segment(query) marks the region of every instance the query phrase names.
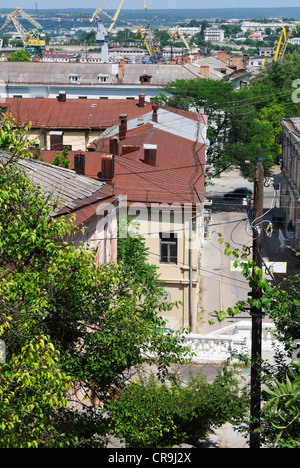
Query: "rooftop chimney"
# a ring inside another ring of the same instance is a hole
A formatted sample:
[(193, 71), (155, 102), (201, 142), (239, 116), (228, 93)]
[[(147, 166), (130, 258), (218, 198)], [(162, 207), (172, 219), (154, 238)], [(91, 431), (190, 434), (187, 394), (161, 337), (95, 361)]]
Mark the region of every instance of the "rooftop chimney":
[(201, 65), (200, 68), (200, 74), (206, 77), (209, 77), (210, 73), (210, 69), (209, 65)]
[(118, 140), (117, 138), (113, 138), (109, 140), (109, 152), (114, 155), (118, 155), (119, 153), (119, 149)]
[(85, 173), (85, 154), (79, 153), (74, 155), (74, 169), (76, 173), (80, 175), (84, 175)]
[(108, 182), (112, 180), (114, 175), (114, 156), (112, 155), (106, 155), (101, 157), (101, 180), (106, 181)]
[(57, 97), (58, 101), (61, 102), (66, 102), (66, 92), (64, 91), (60, 91), (58, 96)]
[(219, 60), (227, 64), (228, 59), (227, 52), (225, 51), (218, 51), (218, 52), (217, 56)]
[(152, 115), (152, 121), (157, 122), (158, 120), (157, 112), (158, 108), (158, 105), (157, 104), (153, 104), (152, 107), (153, 112)]
[(150, 166), (154, 166), (156, 165), (156, 161), (157, 145), (149, 144), (144, 144), (144, 163), (150, 165)]
[(122, 114), (120, 115), (119, 116), (120, 121), (119, 128), (119, 140), (122, 140), (126, 138), (127, 126), (127, 114)]
[(138, 107), (145, 107), (145, 94), (139, 94), (138, 98), (139, 97)]
[(125, 155), (136, 151), (139, 150), (139, 146), (137, 145), (123, 145), (122, 148), (122, 155)]

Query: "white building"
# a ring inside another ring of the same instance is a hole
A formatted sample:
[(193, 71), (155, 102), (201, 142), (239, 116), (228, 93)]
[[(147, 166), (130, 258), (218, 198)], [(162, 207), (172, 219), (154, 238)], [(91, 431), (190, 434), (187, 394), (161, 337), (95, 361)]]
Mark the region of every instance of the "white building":
[(290, 44), (295, 45), (300, 45), (300, 37), (293, 37), (295, 38), (291, 38), (289, 41)]
[(204, 32), (204, 40), (207, 42), (223, 42), (224, 40), (225, 34), (223, 29), (213, 28), (206, 28)]

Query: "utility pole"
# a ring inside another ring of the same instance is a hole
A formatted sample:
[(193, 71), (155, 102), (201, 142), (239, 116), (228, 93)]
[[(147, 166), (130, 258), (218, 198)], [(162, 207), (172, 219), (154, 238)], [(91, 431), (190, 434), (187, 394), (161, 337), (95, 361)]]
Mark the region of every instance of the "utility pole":
[[(250, 430), (250, 448), (260, 448), (260, 435), (258, 431), (260, 426), (261, 396), (261, 365), (262, 343), (262, 309), (253, 306), (251, 307), (252, 327), (251, 371), (251, 394), (250, 415), (251, 419)], [(253, 221), (252, 225), (253, 233), (253, 260), (258, 267), (262, 270), (262, 259), (263, 225), (262, 221), (263, 211), (264, 170), (261, 162), (258, 162), (254, 174), (254, 190), (253, 213)], [(252, 288), (252, 299), (260, 299), (262, 294), (261, 288), (259, 286)], [(254, 280), (256, 274), (253, 272)]]

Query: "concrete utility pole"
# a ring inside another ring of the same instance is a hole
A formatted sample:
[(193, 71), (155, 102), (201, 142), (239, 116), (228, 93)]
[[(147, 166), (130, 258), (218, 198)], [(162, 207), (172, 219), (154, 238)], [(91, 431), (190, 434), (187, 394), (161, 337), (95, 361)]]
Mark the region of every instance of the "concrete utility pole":
[[(258, 431), (260, 424), (261, 396), (261, 365), (262, 343), (262, 308), (251, 307), (252, 325), (252, 338), (251, 361), (251, 396), (250, 415), (251, 419), (250, 432), (250, 448), (260, 448), (260, 435)], [(261, 162), (258, 162), (255, 170), (254, 179), (253, 224), (252, 222), (253, 236), (253, 260), (258, 267), (262, 270), (262, 256), (263, 228), (262, 218), (263, 211), (264, 170)], [(261, 287), (252, 288), (252, 299), (260, 299), (262, 295)], [(256, 277), (253, 272), (254, 279)]]

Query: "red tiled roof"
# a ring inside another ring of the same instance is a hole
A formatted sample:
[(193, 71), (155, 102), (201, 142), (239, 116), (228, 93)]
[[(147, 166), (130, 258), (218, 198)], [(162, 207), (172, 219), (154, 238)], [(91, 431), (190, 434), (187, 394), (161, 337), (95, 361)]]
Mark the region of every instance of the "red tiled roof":
[(18, 125), (24, 123), (32, 122), (32, 128), (71, 129), (104, 129), (119, 124), (119, 114), (127, 114), (129, 119), (144, 115), (152, 110), (152, 103), (146, 102), (144, 107), (138, 107), (138, 100), (114, 99), (103, 100), (97, 99), (67, 99), (66, 102), (60, 102), (56, 99), (22, 98), (6, 98), (6, 105), (7, 111), (12, 114)]
[[(205, 149), (204, 145), (163, 131), (156, 128), (149, 123), (127, 132), (126, 138), (119, 142), (119, 155), (114, 157), (114, 177), (111, 183), (114, 195), (127, 195), (128, 201), (154, 202), (161, 203), (196, 203), (204, 199), (204, 171)], [(109, 137), (98, 142), (98, 150), (94, 152), (74, 151), (69, 152), (70, 169), (74, 169), (74, 154), (81, 153), (85, 155), (85, 175), (91, 178), (98, 179), (98, 175), (101, 171), (101, 157), (109, 153)], [(150, 144), (157, 145), (157, 163), (155, 167), (144, 164), (144, 144)], [(47, 162), (51, 162), (55, 158), (56, 151), (42, 151), (41, 158)], [(130, 147), (134, 150), (128, 153), (122, 150), (123, 146)], [(100, 146), (102, 151), (99, 151)]]
[[(83, 151), (79, 150), (77, 151), (70, 151), (68, 155), (69, 161), (70, 159), (70, 164), (69, 169), (74, 170), (74, 162), (75, 154), (81, 153), (85, 155), (85, 175), (88, 177), (98, 179), (97, 173), (101, 172), (101, 158), (103, 153), (99, 151)], [(54, 159), (56, 155), (57, 151), (43, 150), (45, 151), (41, 151), (41, 157), (40, 159), (46, 162), (51, 163)]]
[[(114, 194), (119, 195), (126, 194), (129, 201), (180, 203), (196, 203), (204, 199), (204, 171), (205, 145), (160, 130), (149, 124), (127, 132), (126, 140), (119, 142), (120, 147), (124, 145), (134, 145), (139, 146), (138, 150), (128, 154), (122, 154), (121, 148), (118, 156), (114, 157), (114, 177), (112, 181), (114, 188)], [(157, 145), (157, 164), (153, 167), (144, 163), (144, 144), (150, 144)], [(103, 150), (108, 152), (108, 138), (104, 143)]]

